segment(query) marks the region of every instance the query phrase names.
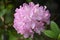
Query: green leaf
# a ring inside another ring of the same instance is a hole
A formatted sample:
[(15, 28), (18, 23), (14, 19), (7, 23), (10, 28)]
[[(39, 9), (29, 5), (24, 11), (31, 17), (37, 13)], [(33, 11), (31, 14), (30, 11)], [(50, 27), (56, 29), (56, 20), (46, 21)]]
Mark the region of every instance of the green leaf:
[[(0, 31), (0, 40), (1, 40), (1, 31)], [(1, 29), (0, 29), (1, 30)]]
[(4, 10), (0, 11), (0, 17), (4, 15), (7, 11), (7, 9), (2, 9)]
[(0, 20), (0, 28), (3, 24), (3, 23), (1, 19)]
[(4, 30), (0, 28), (0, 40), (2, 40), (2, 35)]
[(31, 2), (33, 0), (26, 0), (27, 2)]
[(0, 10), (2, 10), (6, 7), (5, 6), (1, 4), (0, 6)]
[(52, 31), (55, 32), (55, 36), (58, 37), (60, 31), (57, 24), (53, 21), (52, 20), (50, 26)]
[(2, 40), (2, 37), (0, 35), (0, 40)]
[(60, 35), (59, 33), (58, 40), (60, 40)]
[(13, 7), (12, 3), (11, 5), (10, 3), (7, 7), (8, 9), (12, 9)]
[(21, 36), (22, 38), (22, 35), (18, 34), (16, 30), (14, 29), (12, 28), (14, 27), (9, 27), (8, 30), (9, 35), (8, 33), (9, 37), (9, 40), (15, 40), (20, 39)]
[(9, 40), (17, 40), (17, 37), (12, 34), (13, 33), (9, 31)]
[(53, 21), (52, 20), (50, 26), (52, 31), (57, 32), (59, 32), (59, 29), (57, 24)]
[(5, 17), (5, 24), (9, 24), (13, 23), (13, 12), (12, 14), (11, 10), (8, 10), (7, 14), (6, 12), (4, 19)]
[(43, 33), (47, 36), (51, 38), (56, 38), (55, 33), (53, 31), (49, 30), (45, 30)]
[(41, 39), (39, 40), (44, 40), (43, 34), (40, 35), (36, 33), (34, 33), (34, 35), (33, 40), (38, 40)]

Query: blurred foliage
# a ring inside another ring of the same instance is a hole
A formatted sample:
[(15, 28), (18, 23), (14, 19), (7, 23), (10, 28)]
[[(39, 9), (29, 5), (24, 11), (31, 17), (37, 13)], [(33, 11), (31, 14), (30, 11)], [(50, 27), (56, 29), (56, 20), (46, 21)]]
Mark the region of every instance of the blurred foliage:
[[(51, 28), (51, 30), (46, 30), (42, 33), (42, 35), (33, 34), (35, 35), (33, 39), (29, 38), (26, 39), (22, 37), (22, 35), (19, 34), (17, 34), (16, 30), (13, 28), (13, 20), (14, 20), (14, 16), (13, 16), (15, 12), (16, 7), (19, 7), (19, 5), (22, 5), (23, 3), (25, 3), (25, 2), (27, 3), (33, 1), (34, 3), (39, 3), (40, 5), (46, 5), (48, 9), (49, 9), (52, 16), (51, 16), (51, 20), (55, 20), (55, 17), (58, 16), (57, 10), (58, 11), (57, 7), (58, 8), (58, 4), (53, 1), (53, 0), (0, 0), (0, 40), (45, 40), (45, 37), (48, 36), (46, 39), (47, 40), (48, 37), (53, 38), (53, 39), (57, 39), (60, 40), (60, 30), (57, 24), (55, 22), (51, 21), (51, 24), (50, 25), (51, 27), (50, 28)], [(6, 25), (7, 27), (4, 26)], [(45, 33), (43, 34), (43, 33)], [(44, 35), (44, 34), (46, 34)], [(48, 40), (49, 40), (49, 39)]]
[(60, 35), (59, 33), (58, 40), (60, 40)]
[(0, 28), (3, 24), (3, 23), (1, 19), (0, 20)]
[(25, 0), (28, 2), (32, 2), (32, 0)]

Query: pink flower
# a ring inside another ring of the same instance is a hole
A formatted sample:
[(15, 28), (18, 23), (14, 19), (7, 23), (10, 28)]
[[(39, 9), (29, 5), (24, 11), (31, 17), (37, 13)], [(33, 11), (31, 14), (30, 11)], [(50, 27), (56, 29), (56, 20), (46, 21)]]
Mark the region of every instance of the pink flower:
[(31, 2), (28, 4), (24, 3), (22, 7), (21, 5), (20, 8), (16, 8), (14, 16), (15, 18), (14, 19), (14, 23), (13, 27), (15, 28), (17, 32), (23, 35), (24, 35), (25, 39), (26, 38), (30, 37), (28, 36), (33, 37), (34, 33), (35, 32), (39, 34), (40, 36), (41, 32), (45, 29), (45, 25), (44, 27), (45, 23), (48, 24), (49, 24), (50, 20), (50, 14), (48, 10), (46, 10), (46, 6), (42, 7), (44, 6), (39, 6), (39, 4), (36, 4), (36, 5), (32, 2)]

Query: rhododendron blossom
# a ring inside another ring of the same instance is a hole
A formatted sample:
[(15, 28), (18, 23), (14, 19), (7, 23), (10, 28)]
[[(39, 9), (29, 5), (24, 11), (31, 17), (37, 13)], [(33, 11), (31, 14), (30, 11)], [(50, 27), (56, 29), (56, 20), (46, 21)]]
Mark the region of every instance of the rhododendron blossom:
[(17, 33), (19, 33), (23, 35), (24, 35), (25, 38), (32, 37), (33, 37), (34, 33), (35, 32), (39, 34), (40, 36), (41, 32), (45, 29), (45, 24), (49, 24), (50, 22), (50, 14), (48, 10), (47, 11), (46, 6), (39, 6), (39, 4), (36, 4), (36, 5), (32, 2), (31, 2), (28, 4), (24, 3), (22, 7), (21, 5), (20, 8), (16, 8), (14, 16), (15, 18), (14, 19), (14, 23), (13, 27), (16, 29)]

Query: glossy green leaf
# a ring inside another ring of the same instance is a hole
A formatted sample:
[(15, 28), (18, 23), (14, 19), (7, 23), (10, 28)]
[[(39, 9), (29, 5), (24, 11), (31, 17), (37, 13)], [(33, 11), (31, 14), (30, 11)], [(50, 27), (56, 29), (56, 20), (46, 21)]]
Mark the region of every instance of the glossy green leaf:
[(52, 20), (50, 26), (52, 31), (56, 33), (55, 34), (57, 37), (60, 31), (57, 24), (53, 21)]
[(43, 33), (47, 36), (51, 38), (56, 38), (55, 33), (53, 31), (49, 30), (45, 30)]
[(51, 30), (55, 32), (59, 32), (59, 29), (57, 24), (53, 21), (51, 21), (50, 27), (51, 25)]

